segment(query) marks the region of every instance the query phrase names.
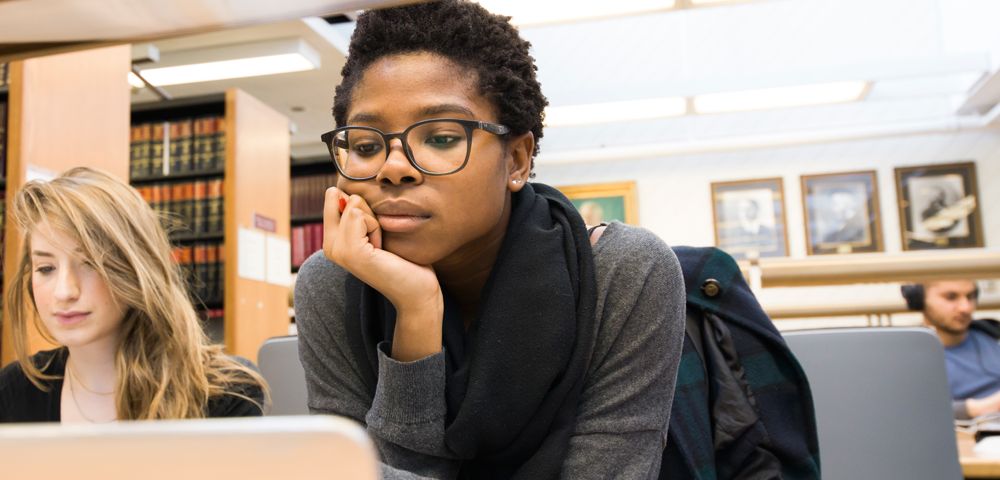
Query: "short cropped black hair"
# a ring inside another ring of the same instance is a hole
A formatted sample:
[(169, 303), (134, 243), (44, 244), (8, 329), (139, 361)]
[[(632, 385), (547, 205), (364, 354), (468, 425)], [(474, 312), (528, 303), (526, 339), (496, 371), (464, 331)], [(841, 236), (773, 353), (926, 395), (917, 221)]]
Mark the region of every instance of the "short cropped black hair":
[(537, 80), (534, 59), (529, 53), (530, 43), (521, 38), (516, 28), (509, 23), (509, 17), (492, 14), (478, 4), (462, 0), (443, 0), (438, 2), (425, 3), (365, 12), (357, 18), (357, 24), (351, 39), (347, 61), (342, 70), (343, 81), (336, 89), (333, 112), (337, 126), (346, 126), (346, 116), (350, 106), (352, 91), (367, 67), (386, 56), (417, 52), (428, 52), (442, 56), (478, 74), (478, 91), (496, 107), (499, 122), (509, 127), (515, 136), (531, 131), (535, 140), (534, 158), (538, 151), (538, 143), (543, 136), (542, 121), (544, 108), (548, 103)]

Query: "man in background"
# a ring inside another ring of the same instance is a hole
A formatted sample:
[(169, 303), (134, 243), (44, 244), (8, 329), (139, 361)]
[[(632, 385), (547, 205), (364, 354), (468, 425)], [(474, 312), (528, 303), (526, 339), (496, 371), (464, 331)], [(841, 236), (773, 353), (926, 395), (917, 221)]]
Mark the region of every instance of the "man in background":
[(902, 286), (902, 292), (909, 308), (923, 313), (924, 324), (935, 330), (945, 349), (946, 368), (956, 419), (966, 419), (1000, 411), (1000, 324), (993, 320), (973, 320), (972, 316), (978, 303), (979, 290), (975, 282), (966, 280), (944, 281)]

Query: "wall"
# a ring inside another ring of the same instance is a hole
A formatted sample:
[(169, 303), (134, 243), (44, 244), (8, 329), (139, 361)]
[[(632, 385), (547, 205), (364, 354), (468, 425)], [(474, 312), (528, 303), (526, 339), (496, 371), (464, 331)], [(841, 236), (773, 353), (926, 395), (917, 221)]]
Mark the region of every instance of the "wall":
[[(1000, 247), (1000, 181), (1000, 130), (969, 130), (949, 133), (894, 137), (722, 153), (683, 155), (636, 160), (546, 165), (544, 155), (537, 160), (536, 181), (556, 186), (633, 180), (637, 182), (640, 223), (673, 245), (714, 245), (710, 186), (711, 182), (781, 176), (784, 181), (790, 252), (792, 257), (806, 257), (806, 248), (799, 175), (873, 169), (877, 171), (885, 252), (901, 252), (901, 244), (894, 171), (895, 167), (974, 160), (976, 162), (985, 245), (994, 248)], [(872, 289), (865, 286), (767, 289), (759, 293), (763, 304), (807, 301), (811, 298), (835, 296), (849, 301), (858, 294), (872, 295)], [(788, 322), (785, 326), (822, 325), (833, 324), (844, 326), (867, 323), (864, 317), (829, 321), (813, 319), (800, 323)], [(894, 295), (895, 287), (882, 285), (876, 295)], [(903, 323), (914, 323), (918, 318), (901, 316)], [(991, 290), (994, 286), (988, 283), (984, 289)]]

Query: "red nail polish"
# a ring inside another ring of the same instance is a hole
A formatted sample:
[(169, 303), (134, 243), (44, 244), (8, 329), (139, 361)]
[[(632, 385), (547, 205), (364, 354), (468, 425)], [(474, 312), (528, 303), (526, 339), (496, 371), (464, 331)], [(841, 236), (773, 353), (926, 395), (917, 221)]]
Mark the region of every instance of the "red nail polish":
[(346, 207), (347, 203), (346, 199), (340, 197), (339, 202), (339, 213), (343, 213)]

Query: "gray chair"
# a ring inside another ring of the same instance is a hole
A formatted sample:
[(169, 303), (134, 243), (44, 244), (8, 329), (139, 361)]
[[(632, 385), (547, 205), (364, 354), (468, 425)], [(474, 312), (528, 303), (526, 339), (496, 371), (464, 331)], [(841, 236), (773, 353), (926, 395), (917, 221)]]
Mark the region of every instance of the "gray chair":
[(961, 479), (943, 350), (938, 338), (928, 330), (920, 328), (863, 328), (791, 332), (783, 335), (808, 377), (814, 398), (823, 478), (829, 480), (889, 479), (930, 480)]
[(258, 353), (258, 365), (261, 373), (270, 386), (272, 405), (268, 415), (297, 415), (308, 414), (306, 385), (304, 370), (300, 362), (298, 354), (298, 336), (284, 336), (270, 338), (264, 342)]

